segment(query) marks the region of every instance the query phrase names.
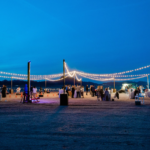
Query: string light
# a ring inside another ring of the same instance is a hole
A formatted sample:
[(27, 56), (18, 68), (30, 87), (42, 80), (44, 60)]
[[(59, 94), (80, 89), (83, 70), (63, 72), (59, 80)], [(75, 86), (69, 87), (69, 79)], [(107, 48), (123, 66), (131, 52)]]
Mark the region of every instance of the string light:
[[(65, 62), (65, 67), (67, 72), (65, 73), (66, 77), (64, 78), (69, 77), (74, 77), (78, 80), (76, 81), (80, 81), (82, 80), (78, 78), (77, 75), (93, 80), (104, 81), (109, 81), (114, 79), (114, 77), (116, 81), (131, 80), (142, 78), (147, 76), (150, 75), (150, 74), (144, 74), (128, 75), (124, 75), (122, 74), (130, 73), (134, 71), (137, 71), (148, 68), (150, 67), (150, 65), (139, 68), (136, 69), (123, 72), (110, 74), (93, 74), (87, 73), (76, 71), (72, 71), (70, 72), (68, 68), (66, 63)], [(57, 78), (63, 76), (63, 74), (53, 74), (51, 75), (29, 75), (31, 76), (31, 80), (44, 80), (46, 79), (50, 81), (58, 81), (63, 79), (56, 79), (56, 80), (52, 78)], [(0, 76), (2, 78), (11, 78), (23, 80), (27, 80), (27, 75), (23, 74), (19, 74), (6, 72), (1, 71), (0, 74), (4, 74), (8, 76)], [(126, 78), (126, 79), (118, 79), (116, 78), (120, 78), (120, 77)], [(136, 78), (127, 78), (125, 77), (138, 77)], [(104, 77), (102, 78), (99, 77)]]
[(83, 79), (79, 79), (76, 74), (76, 71), (73, 71), (72, 76), (70, 71), (69, 73), (69, 70), (66, 64), (65, 62), (65, 67), (69, 76), (72, 77), (74, 77), (74, 75), (77, 81), (81, 81)]
[(149, 65), (139, 68), (127, 71), (118, 73), (113, 73), (116, 74), (121, 74), (130, 73), (136, 71), (142, 70), (150, 67), (150, 65)]
[[(46, 80), (51, 81), (59, 81), (64, 79), (64, 78), (53, 80), (46, 78), (45, 77)], [(68, 76), (65, 76), (66, 79)]]
[(143, 77), (132, 78), (120, 79), (115, 79), (115, 81), (122, 81), (129, 80), (133, 80), (143, 78), (148, 76), (141, 76)]
[[(101, 75), (99, 76), (102, 77), (108, 77), (106, 78), (111, 77), (128, 77), (141, 76), (145, 76), (150, 75), (150, 74), (140, 74), (136, 75)], [(77, 72), (75, 73), (81, 76), (83, 76), (83, 75), (87, 77), (96, 77), (100, 75), (95, 75), (94, 76), (90, 75), (86, 75), (83, 73)]]
[(0, 78), (10, 78), (23, 80), (27, 80), (27, 78), (16, 77), (6, 76), (0, 76)]
[[(148, 68), (150, 67), (150, 65), (146, 66), (132, 70), (122, 72), (110, 74), (93, 74), (81, 72), (77, 72), (75, 73), (82, 74), (83, 74), (87, 76), (108, 76), (119, 75), (129, 73), (136, 71), (137, 71)], [(137, 76), (138, 76), (138, 75), (137, 74)], [(139, 76), (140, 76), (140, 75), (139, 74)]]
[(126, 75), (112, 74), (93, 74), (85, 73), (77, 71), (76, 72), (77, 74), (86, 76), (95, 77), (97, 76), (102, 77), (127, 77), (140, 76), (150, 75), (150, 74), (142, 74), (130, 75)]
[[(132, 71), (137, 71), (148, 68), (150, 67), (150, 65), (149, 65), (139, 68), (127, 71), (117, 73), (109, 74), (93, 74), (81, 72), (73, 71), (73, 73), (71, 76), (71, 72), (68, 71), (66, 74), (69, 73), (69, 76), (72, 77), (73, 77), (75, 73), (82, 74), (89, 76), (106, 76), (119, 75), (134, 72)], [(54, 78), (62, 76), (64, 74), (54, 74), (52, 75), (31, 75), (31, 77), (38, 77), (39, 79), (39, 77), (44, 79), (45, 78)], [(24, 77), (28, 75), (24, 74), (19, 74), (6, 72), (0, 71), (0, 74), (4, 74), (14, 76), (24, 76)], [(65, 64), (66, 69), (68, 69), (66, 63)], [(133, 75), (136, 76), (141, 76), (139, 75)]]
[(105, 81), (109, 81), (115, 79), (113, 78), (97, 78), (99, 77), (95, 78), (89, 77), (83, 75), (79, 75), (85, 78), (87, 78), (92, 80)]
[[(107, 79), (101, 78), (96, 77), (98, 78), (94, 78), (88, 77), (88, 79), (99, 81), (110, 81), (115, 79), (115, 81), (122, 81), (129, 80), (133, 80), (146, 77), (148, 76), (141, 76), (143, 77), (131, 78), (122, 79), (110, 78), (105, 78)], [(85, 77), (86, 79), (86, 76), (82, 76)]]
[[(98, 75), (94, 74), (88, 74), (75, 71), (74, 70), (74, 75), (71, 75), (69, 72), (69, 70), (66, 64), (65, 65), (66, 69), (68, 74), (72, 77), (75, 75), (77, 78), (77, 74), (81, 76), (92, 80), (103, 81), (107, 81), (114, 80), (114, 78), (117, 77), (128, 77), (139, 76), (141, 77), (133, 78), (119, 79), (115, 79), (117, 81), (132, 80), (146, 77), (148, 75), (150, 74), (135, 75), (121, 75), (117, 76), (112, 74), (106, 75), (108, 74), (104, 75), (103, 76), (108, 78), (100, 78), (96, 77), (98, 78), (94, 78)], [(113, 78), (109, 78), (108, 77), (112, 77)], [(90, 76), (92, 77), (89, 77)]]
[[(62, 74), (58, 74), (46, 75), (29, 75), (32, 77), (44, 78), (43, 79), (46, 77), (47, 78), (54, 78), (62, 76), (64, 74), (60, 73)], [(26, 76), (27, 78), (27, 75), (25, 74), (19, 74), (6, 72), (0, 71), (0, 74), (4, 74), (14, 76)], [(67, 74), (67, 73), (66, 72), (66, 74)]]
[(80, 77), (80, 79), (76, 76), (78, 75), (75, 75), (77, 81), (81, 81), (82, 79)]
[(74, 70), (71, 76), (71, 72), (69, 72), (69, 70), (65, 62), (65, 67), (67, 71), (67, 73), (70, 77), (74, 77), (76, 73)]

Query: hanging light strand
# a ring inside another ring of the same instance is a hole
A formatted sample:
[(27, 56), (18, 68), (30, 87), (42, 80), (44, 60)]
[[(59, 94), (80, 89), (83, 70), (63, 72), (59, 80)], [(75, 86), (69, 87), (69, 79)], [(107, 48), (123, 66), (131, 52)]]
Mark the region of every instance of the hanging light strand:
[[(133, 72), (135, 71), (139, 71), (143, 69), (149, 68), (150, 66), (149, 64), (148, 66), (146, 66), (132, 70), (122, 72), (110, 74), (93, 74), (87, 73), (76, 71), (76, 73), (84, 74), (85, 75), (93, 77), (94, 76), (106, 76), (104, 77), (109, 76), (111, 76), (120, 75)], [(131, 75), (134, 76), (141, 76), (139, 75)], [(148, 73), (147, 75), (149, 75)]]
[[(65, 79), (63, 78), (54, 80), (46, 78), (45, 77), (46, 80), (51, 81), (59, 81)], [(66, 79), (68, 76), (65, 76)]]
[(16, 77), (12, 76), (0, 76), (0, 78), (10, 78), (23, 80), (27, 80), (27, 78)]
[[(101, 81), (110, 81), (114, 80), (114, 78), (101, 78), (95, 77), (97, 78), (92, 77), (94, 78), (85, 76), (82, 75), (82, 77), (87, 78), (92, 80)], [(140, 76), (142, 77), (132, 78), (118, 79), (116, 79), (115, 77), (115, 81), (119, 81), (132, 80), (143, 78), (148, 76)]]
[(83, 79), (79, 79), (76, 74), (76, 71), (71, 72), (70, 73), (68, 68), (65, 62), (65, 67), (69, 76), (72, 77), (74, 77), (74, 75), (77, 81), (81, 81)]
[[(71, 77), (76, 73), (84, 74), (85, 75), (94, 77), (92, 76), (106, 76), (119, 75), (129, 73), (136, 71), (138, 71), (149, 68), (150, 66), (150, 65), (149, 65), (139, 68), (127, 71), (117, 73), (109, 74), (93, 74), (81, 72), (74, 71), (71, 73), (72, 72), (67, 72), (66, 74), (70, 73), (69, 74), (70, 77), (71, 75)], [(48, 78), (54, 78), (62, 76), (64, 74), (55, 74), (51, 75), (31, 75), (32, 78), (32, 76), (35, 77), (40, 77), (44, 79), (45, 77)], [(14, 76), (22, 76), (27, 77), (27, 75), (25, 74), (19, 74), (6, 72), (0, 71), (0, 74), (2, 74)], [(67, 64), (66, 66), (66, 62), (65, 65), (66, 69), (68, 69)], [(131, 75), (134, 76), (141, 76), (139, 75)]]
[[(135, 71), (137, 71), (148, 68), (150, 67), (150, 65), (139, 68), (136, 69), (123, 72), (110, 74), (93, 74), (87, 73), (76, 71), (72, 71), (70, 72), (68, 68), (66, 63), (65, 62), (65, 67), (67, 72), (64, 74), (68, 76), (68, 77), (72, 77), (76, 76), (74, 77), (79, 81), (80, 81), (82, 80), (78, 78), (77, 75), (81, 76), (85, 78), (88, 78), (93, 80), (93, 79), (101, 81), (109, 81), (113, 79), (114, 78), (116, 78), (115, 80), (117, 81), (126, 80), (131, 80), (145, 77), (146, 76), (150, 75), (150, 74), (144, 74), (128, 75), (122, 75), (128, 73)], [(61, 79), (56, 79), (56, 80), (52, 78), (57, 78), (63, 76), (63, 74), (54, 74), (52, 75), (29, 75), (31, 76), (31, 80), (42, 80), (47, 79), (52, 81), (56, 81)], [(0, 76), (2, 78), (12, 78), (16, 79), (25, 80), (27, 79), (27, 75), (23, 74), (10, 73), (1, 71), (0, 74), (4, 74), (7, 76)], [(119, 78), (121, 77), (125, 78), (127, 79), (116, 79)], [(138, 77), (136, 78), (127, 78), (125, 77)], [(100, 77), (105, 77), (103, 78), (98, 78)]]
[(77, 72), (75, 73), (82, 76), (83, 75), (87, 77), (108, 77), (106, 78), (113, 77), (131, 77), (144, 76), (150, 75), (150, 74), (144, 74), (130, 75), (99, 75), (101, 76), (97, 75), (93, 75), (95, 76), (85, 74), (80, 72)]

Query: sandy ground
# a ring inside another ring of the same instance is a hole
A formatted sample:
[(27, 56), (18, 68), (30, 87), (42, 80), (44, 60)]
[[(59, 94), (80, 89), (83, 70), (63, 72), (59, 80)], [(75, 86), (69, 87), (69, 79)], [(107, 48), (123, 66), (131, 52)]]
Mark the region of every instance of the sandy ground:
[(93, 150), (98, 149), (114, 149), (118, 150), (123, 149), (150, 150), (150, 98), (145, 99), (145, 104), (137, 107), (134, 103), (134, 99), (130, 100), (126, 94), (120, 94), (120, 99), (114, 101), (97, 101), (97, 97), (92, 97), (89, 95), (84, 98), (77, 98), (75, 99), (69, 98), (69, 106), (59, 106), (59, 99), (55, 92), (51, 94), (45, 94), (44, 98), (40, 99), (40, 103), (24, 104), (20, 103), (20, 96), (15, 97), (15, 95), (8, 96), (0, 102), (0, 149), (13, 149), (18, 150), (22, 149), (26, 150), (35, 149), (68, 149), (72, 150), (81, 149)]

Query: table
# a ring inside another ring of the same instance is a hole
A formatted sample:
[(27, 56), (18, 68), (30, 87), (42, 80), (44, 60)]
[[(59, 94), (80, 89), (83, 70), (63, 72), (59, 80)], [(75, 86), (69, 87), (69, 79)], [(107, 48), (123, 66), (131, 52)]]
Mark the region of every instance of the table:
[(64, 90), (63, 89), (59, 89), (59, 97), (60, 99), (60, 94), (64, 94)]

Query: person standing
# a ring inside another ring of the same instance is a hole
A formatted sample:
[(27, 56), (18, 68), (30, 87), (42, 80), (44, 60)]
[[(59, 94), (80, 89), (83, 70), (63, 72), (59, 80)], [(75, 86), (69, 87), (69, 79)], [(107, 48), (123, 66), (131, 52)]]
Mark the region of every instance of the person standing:
[(102, 101), (104, 96), (103, 91), (103, 87), (102, 85), (100, 91), (101, 99)]
[(40, 87), (40, 95), (42, 91), (42, 87)]
[(77, 85), (77, 98), (80, 97), (80, 86)]
[(73, 85), (72, 88), (72, 98), (74, 98), (75, 87)]
[(82, 86), (81, 89), (81, 97), (82, 95), (84, 99), (84, 86)]
[(36, 99), (37, 88), (34, 86), (33, 91), (33, 98)]
[(86, 96), (88, 93), (88, 84), (86, 87)]
[(93, 85), (92, 90), (93, 98), (95, 95), (95, 86)]
[(137, 88), (138, 94), (138, 96), (140, 92), (141, 94), (141, 91), (139, 87)]
[(67, 95), (68, 93), (68, 86), (67, 84), (66, 89)]
[(134, 96), (139, 95), (140, 91), (139, 87), (135, 90), (134, 95)]
[(26, 102), (27, 102), (28, 98), (28, 89), (27, 84), (25, 84), (24, 91), (23, 95), (24, 95), (23, 103)]
[(90, 89), (90, 93), (92, 97), (92, 91), (93, 85), (91, 85)]
[(33, 86), (30, 87), (31, 99), (32, 99), (33, 90)]
[(7, 86), (3, 85), (2, 90), (2, 97), (6, 97), (6, 87)]
[(100, 91), (100, 86), (98, 86), (97, 91), (97, 100), (100, 101), (101, 94)]
[(110, 97), (109, 99), (109, 93), (107, 87), (105, 90), (105, 100), (108, 101), (109, 101)]

